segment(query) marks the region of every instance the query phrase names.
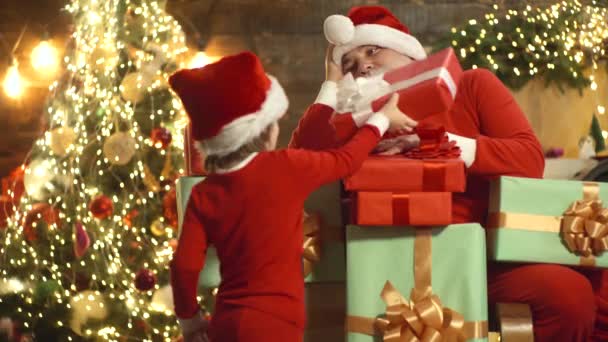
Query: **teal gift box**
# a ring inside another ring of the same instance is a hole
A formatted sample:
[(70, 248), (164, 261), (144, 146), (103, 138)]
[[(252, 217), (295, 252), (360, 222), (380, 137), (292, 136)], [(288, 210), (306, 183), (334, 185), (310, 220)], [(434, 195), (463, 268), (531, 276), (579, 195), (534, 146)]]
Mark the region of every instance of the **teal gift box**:
[[(548, 180), (512, 177), (501, 177), (491, 184), (487, 237), (489, 258), (497, 261), (512, 262), (554, 263), (558, 264), (608, 267), (608, 253), (594, 253), (584, 245), (591, 247), (600, 242), (603, 234), (601, 229), (596, 230), (596, 239), (586, 233), (590, 227), (584, 219), (580, 220), (581, 224), (573, 234), (564, 234), (561, 230), (573, 231), (567, 228), (572, 221), (565, 212), (576, 200), (587, 200), (608, 199), (608, 184), (599, 183), (563, 180)], [(607, 219), (599, 217), (598, 222)], [(576, 249), (579, 242), (581, 250)], [(584, 207), (585, 203), (579, 203)], [(596, 208), (601, 209), (601, 205)]]
[[(396, 329), (397, 334), (414, 334), (420, 339), (434, 333), (433, 325), (445, 337), (451, 333), (464, 335), (467, 341), (487, 341), (488, 328), (487, 319), (487, 289), (485, 235), (484, 229), (479, 224), (460, 224), (434, 228), (347, 226), (347, 316), (346, 320), (347, 342), (369, 342), (381, 340), (382, 336)], [(451, 321), (456, 331), (459, 326), (457, 317), (464, 318), (464, 327), (456, 332), (440, 328)], [(391, 305), (390, 312), (400, 311), (397, 316), (386, 316), (387, 305)], [(435, 312), (429, 317), (421, 312)], [(404, 317), (409, 323), (399, 322)], [(441, 302), (443, 309), (437, 308)], [(424, 310), (429, 307), (435, 310)], [(437, 319), (442, 316), (443, 322)]]
[[(345, 277), (345, 254), (343, 238), (343, 234), (336, 231), (336, 227), (332, 227), (328, 230), (324, 230), (322, 226), (319, 236), (321, 240), (320, 255), (320, 260), (312, 264), (312, 272), (305, 278), (305, 282), (309, 283), (316, 282), (329, 282), (344, 281)], [(178, 178), (176, 184), (176, 188), (178, 219), (179, 232), (181, 233), (181, 228), (186, 207), (193, 187), (204, 179), (205, 177), (187, 176)], [(199, 278), (199, 286), (208, 288), (213, 287), (218, 287), (221, 281), (219, 260), (214, 247), (208, 246), (205, 267), (201, 272)]]

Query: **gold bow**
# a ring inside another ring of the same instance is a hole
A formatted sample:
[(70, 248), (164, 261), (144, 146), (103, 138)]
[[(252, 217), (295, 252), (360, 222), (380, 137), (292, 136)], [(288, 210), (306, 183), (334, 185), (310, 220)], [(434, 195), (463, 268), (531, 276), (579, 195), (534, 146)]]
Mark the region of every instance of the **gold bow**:
[(592, 195), (590, 199), (578, 200), (572, 203), (565, 212), (562, 220), (561, 235), (569, 251), (581, 255), (585, 257), (589, 257), (593, 255), (597, 256), (608, 249), (608, 208), (603, 208), (602, 201), (596, 196)]
[(465, 323), (464, 318), (460, 313), (444, 307), (438, 297), (432, 293), (431, 287), (427, 287), (422, 291), (413, 288), (410, 297), (411, 301), (407, 301), (391, 283), (387, 281), (382, 291), (381, 296), (386, 305), (385, 317), (376, 318), (375, 326), (383, 335), (383, 342), (389, 342), (422, 341), (426, 342), (451, 341), (466, 341), (464, 329)]
[(321, 251), (320, 218), (318, 214), (309, 215), (304, 211), (303, 230), (304, 235), (303, 250), (303, 274), (305, 279), (312, 271), (313, 264), (314, 264), (320, 261)]

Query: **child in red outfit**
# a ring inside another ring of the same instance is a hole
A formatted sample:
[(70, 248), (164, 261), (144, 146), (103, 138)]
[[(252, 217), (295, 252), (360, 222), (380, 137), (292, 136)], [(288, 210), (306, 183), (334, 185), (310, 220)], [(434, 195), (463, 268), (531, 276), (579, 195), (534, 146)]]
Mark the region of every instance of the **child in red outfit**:
[[(537, 178), (543, 177), (544, 160), (540, 145), (523, 113), (506, 87), (488, 70), (477, 69), (464, 71), (452, 108), (448, 111), (431, 116), (420, 122), (443, 125), (462, 150), (462, 158), (467, 167), (467, 191), (453, 196), (453, 217), (456, 222), (478, 222), (484, 224), (488, 210), (489, 180), (502, 175)], [(568, 341), (608, 341), (608, 273), (601, 269), (584, 270), (557, 265), (532, 264), (528, 265), (488, 264), (488, 294), (490, 303), (505, 302), (517, 302), (530, 304), (533, 314), (535, 340), (539, 342)], [(368, 77), (380, 72), (426, 58), (426, 54), (422, 46), (403, 24), (387, 9), (377, 6), (354, 7), (347, 17), (328, 19), (325, 26), (326, 37), (337, 47), (328, 56), (339, 68), (327, 63), (327, 76), (316, 102), (306, 111), (292, 137), (291, 148), (322, 149), (337, 145), (337, 140), (329, 121), (337, 106), (337, 82), (349, 71), (356, 77)], [(378, 145), (377, 150), (386, 154), (400, 153), (413, 145), (407, 136), (386, 141)]]
[[(206, 341), (207, 337), (213, 342), (261, 341), (270, 342), (302, 341), (305, 323), (303, 279), (301, 259), (302, 245), (302, 215), (304, 201), (310, 193), (322, 184), (337, 180), (355, 171), (389, 127), (393, 130), (409, 128), (405, 116), (397, 110), (396, 96), (378, 113), (374, 114), (350, 141), (342, 148), (320, 152), (297, 150), (274, 150), (278, 133), (277, 120), (287, 111), (288, 101), (280, 85), (272, 76), (266, 75), (257, 57), (250, 53), (241, 53), (199, 69), (178, 71), (170, 80), (171, 87), (178, 93), (190, 117), (193, 137), (207, 155), (206, 168), (210, 173), (206, 179), (194, 187), (187, 206), (178, 246), (170, 267), (175, 309), (186, 341)], [(208, 330), (196, 300), (197, 280), (205, 260), (206, 248), (210, 243), (216, 247), (220, 262), (221, 282), (216, 300), (216, 308)]]

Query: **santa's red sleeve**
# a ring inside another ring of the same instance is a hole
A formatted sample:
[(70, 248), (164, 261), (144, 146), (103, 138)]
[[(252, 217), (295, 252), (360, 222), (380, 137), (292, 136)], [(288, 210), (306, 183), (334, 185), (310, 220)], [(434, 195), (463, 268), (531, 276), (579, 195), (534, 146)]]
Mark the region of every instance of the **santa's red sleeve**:
[(336, 147), (337, 143), (334, 129), (330, 122), (336, 106), (336, 101), (337, 83), (330, 81), (325, 81), (322, 86), (318, 96), (314, 103), (306, 110), (293, 133), (288, 148), (299, 148), (315, 150), (326, 149)]
[(469, 88), (464, 90), (468, 95), (468, 103), (476, 108), (471, 108), (471, 112), (478, 114), (478, 125), (480, 133), (473, 141), (464, 139), (460, 143), (464, 156), (473, 149), (473, 157), (469, 159), (469, 173), (492, 177), (502, 175), (540, 178), (543, 174), (544, 168), (544, 159), (541, 146), (524, 114), (509, 91), (497, 77), (489, 71), (484, 69), (478, 69), (464, 86)]
[(346, 144), (339, 148), (332, 149), (321, 151), (297, 150), (286, 150), (289, 165), (299, 177), (296, 183), (304, 193), (309, 193), (324, 184), (338, 180), (347, 176), (358, 170), (371, 151), (376, 145), (389, 126), (389, 120), (381, 113), (376, 113), (368, 119), (366, 123)]
[(196, 318), (199, 313), (199, 305), (197, 301), (197, 290), (199, 274), (204, 265), (207, 247), (207, 238), (199, 210), (198, 200), (200, 195), (197, 193), (195, 188), (189, 200), (185, 213), (176, 251), (170, 264), (171, 280), (176, 316), (180, 319), (185, 320)]

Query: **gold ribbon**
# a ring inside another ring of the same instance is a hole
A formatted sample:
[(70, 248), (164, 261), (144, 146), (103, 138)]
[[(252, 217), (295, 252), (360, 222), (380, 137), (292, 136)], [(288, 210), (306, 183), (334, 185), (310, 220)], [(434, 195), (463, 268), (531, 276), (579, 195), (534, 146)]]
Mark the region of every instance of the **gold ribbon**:
[(305, 279), (311, 272), (314, 264), (320, 261), (321, 251), (320, 219), (319, 215), (317, 214), (310, 215), (304, 212), (303, 227), (304, 239), (302, 256), (303, 254), (303, 274)]
[(380, 295), (386, 305), (385, 313), (382, 317), (372, 318), (353, 316), (347, 316), (347, 331), (371, 335), (381, 335), (384, 342), (412, 342), (416, 341), (429, 342), (459, 342), (474, 338), (482, 338), (488, 336), (488, 328), (487, 321), (473, 322), (465, 322), (463, 316), (459, 313), (443, 306), (438, 296), (432, 293), (431, 282), (432, 259), (431, 240), (431, 231), (427, 229), (417, 229), (416, 233), (414, 251), (414, 275), (415, 285), (410, 294), (410, 300), (405, 299), (399, 291), (393, 286), (391, 282), (387, 281)]
[(549, 216), (506, 212), (490, 213), (488, 220), (488, 228), (506, 228), (533, 231), (559, 233), (569, 251), (580, 256), (580, 265), (595, 266), (595, 257), (608, 249), (608, 208), (603, 208), (599, 195), (599, 184), (594, 182), (583, 182), (583, 199), (574, 201), (564, 212), (562, 216)]

